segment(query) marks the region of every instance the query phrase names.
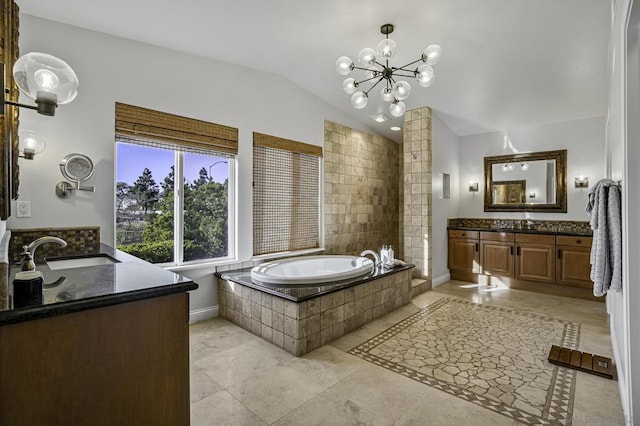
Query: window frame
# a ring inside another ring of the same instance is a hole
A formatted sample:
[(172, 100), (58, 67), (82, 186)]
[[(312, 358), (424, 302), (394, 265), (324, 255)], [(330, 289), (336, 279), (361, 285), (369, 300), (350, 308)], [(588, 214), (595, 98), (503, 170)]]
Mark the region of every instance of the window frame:
[[(117, 183), (117, 164), (118, 160), (117, 149), (118, 144), (126, 144), (142, 146), (153, 149), (161, 149), (172, 151), (174, 156), (174, 229), (173, 262), (153, 263), (155, 265), (167, 269), (178, 270), (233, 261), (237, 259), (236, 242), (237, 235), (236, 228), (236, 213), (237, 209), (236, 200), (236, 191), (237, 175), (236, 171), (237, 155), (219, 152), (212, 149), (208, 155), (224, 154), (228, 165), (227, 214), (227, 243), (228, 251), (227, 256), (221, 257), (184, 261), (184, 171), (184, 157), (188, 150), (176, 148), (155, 147), (132, 142), (119, 141), (116, 135), (115, 142), (114, 182)], [(114, 246), (116, 246), (117, 225), (116, 194), (114, 189)], [(205, 150), (202, 150), (201, 154), (205, 154)]]

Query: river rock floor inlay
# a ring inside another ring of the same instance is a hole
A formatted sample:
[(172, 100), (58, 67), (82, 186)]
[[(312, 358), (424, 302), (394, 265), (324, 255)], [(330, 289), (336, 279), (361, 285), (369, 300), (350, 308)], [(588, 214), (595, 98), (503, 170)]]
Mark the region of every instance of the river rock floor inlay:
[(573, 406), (576, 371), (557, 367), (547, 361), (547, 355), (552, 344), (577, 350), (579, 340), (580, 324), (523, 311), (517, 311), (453, 299), (443, 298), (349, 351), (353, 355), (528, 425), (570, 425)]

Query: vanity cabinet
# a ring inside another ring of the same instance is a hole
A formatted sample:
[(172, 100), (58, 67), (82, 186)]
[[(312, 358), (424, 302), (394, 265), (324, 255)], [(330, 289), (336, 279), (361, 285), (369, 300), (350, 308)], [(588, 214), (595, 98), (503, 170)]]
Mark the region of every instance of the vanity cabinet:
[(590, 272), (591, 268), (590, 261), (590, 257), (592, 237), (579, 237), (557, 236), (556, 245), (557, 255), (556, 264), (557, 284), (588, 288), (592, 288), (593, 284), (590, 278)]
[(555, 236), (551, 235), (516, 234), (516, 254), (515, 275), (517, 279), (534, 281), (539, 282), (554, 283), (556, 274), (555, 249)]
[(591, 267), (589, 262), (592, 238), (580, 236), (568, 236), (519, 232), (466, 231), (449, 229), (448, 263), (452, 279), (471, 282), (504, 285), (511, 288), (535, 291), (564, 296), (603, 301), (603, 299), (593, 296), (592, 283), (589, 276)]
[(480, 273), (479, 244), (479, 231), (449, 230), (448, 259), (448, 269), (455, 270), (471, 273)]
[(480, 262), (482, 274), (489, 275), (494, 275), (508, 277), (514, 277), (514, 234), (503, 232), (480, 232)]

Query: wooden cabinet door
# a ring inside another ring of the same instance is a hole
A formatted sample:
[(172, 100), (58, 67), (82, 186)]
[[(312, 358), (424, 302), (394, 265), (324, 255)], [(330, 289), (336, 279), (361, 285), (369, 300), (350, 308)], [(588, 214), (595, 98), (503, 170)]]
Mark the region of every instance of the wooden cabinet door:
[(479, 273), (480, 269), (479, 264), (479, 253), (478, 240), (466, 239), (449, 239), (448, 250), (448, 268), (451, 270), (462, 271), (474, 273)]
[(481, 256), (482, 273), (488, 275), (492, 275), (510, 277), (514, 277), (514, 244), (511, 242), (489, 241), (481, 241), (480, 247), (481, 251)]
[(590, 278), (591, 265), (590, 264), (590, 247), (570, 246), (557, 246), (556, 273), (557, 278), (556, 283), (566, 285), (588, 288), (592, 287), (593, 283)]
[(516, 247), (516, 279), (553, 283), (555, 282), (555, 271), (556, 267), (555, 256), (555, 245), (536, 244), (522, 243), (518, 243)]

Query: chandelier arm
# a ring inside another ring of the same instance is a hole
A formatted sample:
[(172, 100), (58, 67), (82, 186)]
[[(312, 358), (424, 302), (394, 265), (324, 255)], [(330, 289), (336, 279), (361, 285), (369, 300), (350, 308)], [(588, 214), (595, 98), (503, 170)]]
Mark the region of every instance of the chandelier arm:
[(410, 71), (405, 69), (405, 68), (413, 65), (423, 60), (420, 58), (403, 66), (398, 68), (394, 67), (392, 67), (392, 70), (397, 70)]
[[(369, 68), (365, 68), (356, 66), (353, 66), (352, 69), (356, 69), (366, 71), (370, 71), (370, 69)], [(381, 70), (378, 70), (378, 72), (381, 72)]]
[(410, 74), (402, 74), (395, 72), (393, 74), (394, 76), (401, 77), (405, 77), (416, 78), (416, 76), (414, 72), (408, 71), (406, 71)]
[[(359, 81), (356, 81), (355, 84), (358, 85), (365, 82), (379, 78), (379, 77), (375, 76), (373, 77)], [(380, 79), (385, 78), (380, 76)], [(376, 83), (377, 85), (377, 82)]]
[(364, 92), (368, 97), (368, 93), (384, 79), (384, 77), (380, 77), (380, 79), (376, 82), (366, 91)]

